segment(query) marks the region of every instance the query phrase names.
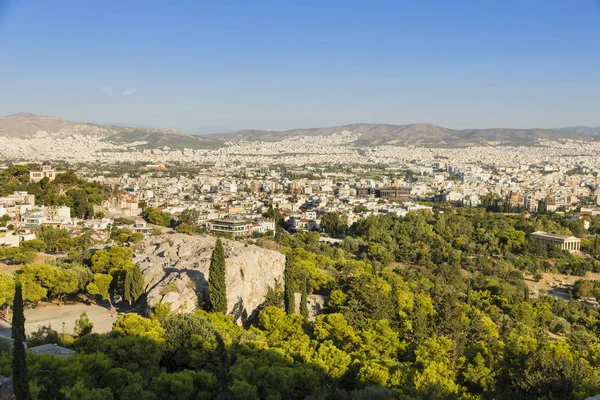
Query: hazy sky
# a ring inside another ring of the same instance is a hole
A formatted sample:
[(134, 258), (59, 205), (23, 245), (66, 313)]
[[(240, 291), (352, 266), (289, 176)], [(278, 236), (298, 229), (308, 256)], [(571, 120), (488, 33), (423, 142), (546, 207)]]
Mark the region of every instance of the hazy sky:
[(427, 122), (454, 128), (479, 127), (556, 127), (574, 125), (600, 125), (600, 3), (595, 0), (518, 0), (302, 1), (66, 0), (0, 0), (0, 114), (30, 112), (101, 123), (133, 123), (192, 131), (204, 126), (270, 129), (328, 126), (358, 122), (395, 123)]

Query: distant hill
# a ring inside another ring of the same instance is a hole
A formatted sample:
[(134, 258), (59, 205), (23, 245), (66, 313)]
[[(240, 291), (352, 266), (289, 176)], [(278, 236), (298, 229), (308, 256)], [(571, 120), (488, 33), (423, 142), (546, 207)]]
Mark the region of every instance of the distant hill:
[(204, 148), (218, 146), (221, 142), (215, 139), (190, 135), (175, 130), (167, 129), (128, 127), (113, 125), (104, 125), (71, 121), (54, 117), (24, 113), (0, 117), (0, 137), (33, 138), (53, 137), (58, 138), (64, 138), (76, 135), (93, 136), (100, 137), (107, 141), (117, 143), (131, 143), (139, 141), (149, 142), (143, 147), (157, 147), (168, 146), (174, 148)]
[(354, 144), (363, 146), (386, 145), (419, 146), (436, 147), (440, 146), (457, 147), (484, 145), (535, 145), (539, 139), (562, 140), (566, 139), (581, 140), (594, 140), (598, 134), (590, 133), (596, 128), (576, 127), (557, 130), (541, 129), (477, 129), (455, 130), (434, 125), (422, 123), (403, 125), (377, 124), (355, 124), (325, 128), (297, 129), (282, 131), (244, 130), (226, 133), (202, 135), (186, 134), (175, 130), (154, 128), (128, 127), (78, 122), (47, 116), (31, 114), (14, 114), (0, 118), (0, 137), (36, 138), (49, 137), (63, 138), (75, 135), (97, 136), (108, 142), (119, 143), (148, 142), (141, 147), (151, 148), (167, 146), (175, 149), (190, 148), (209, 148), (222, 146), (225, 142), (242, 140), (275, 141), (301, 136), (328, 136), (346, 131), (359, 135)]
[(572, 127), (568, 127), (556, 129), (559, 131), (580, 133), (584, 135), (591, 136), (600, 136), (600, 126), (595, 127), (579, 126), (576, 126)]
[(385, 145), (440, 146), (463, 147), (477, 145), (534, 145), (540, 139), (562, 140), (560, 139), (591, 140), (586, 135), (576, 132), (562, 131), (543, 129), (477, 129), (455, 130), (429, 124), (418, 123), (407, 125), (371, 124), (356, 124), (325, 128), (299, 129), (279, 131), (244, 130), (225, 134), (207, 135), (214, 138), (229, 141), (250, 140), (275, 141), (300, 136), (327, 136), (344, 131), (348, 131), (361, 136), (354, 142), (358, 145)]

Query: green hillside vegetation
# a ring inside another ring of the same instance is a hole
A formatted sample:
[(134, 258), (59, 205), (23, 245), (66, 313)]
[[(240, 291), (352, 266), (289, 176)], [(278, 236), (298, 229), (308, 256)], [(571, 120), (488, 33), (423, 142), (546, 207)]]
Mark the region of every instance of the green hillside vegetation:
[[(170, 314), (168, 305), (159, 304), (147, 318), (134, 314), (121, 315), (109, 335), (83, 334), (78, 338), (46, 331), (34, 335), (36, 343), (55, 341), (78, 352), (66, 359), (28, 354), (31, 394), (34, 399), (295, 399), (578, 399), (600, 393), (599, 309), (577, 302), (548, 297), (531, 298), (522, 274), (556, 271), (581, 275), (586, 271), (600, 271), (600, 263), (590, 243), (587, 256), (576, 256), (529, 241), (528, 234), (536, 230), (570, 233), (567, 223), (552, 217), (507, 216), (478, 209), (458, 209), (455, 213), (409, 214), (404, 218), (388, 216), (369, 217), (346, 228), (343, 244), (335, 248), (320, 242), (316, 232), (277, 236), (289, 259), (286, 285), (300, 291), (329, 294), (328, 307), (312, 322), (284, 307), (283, 286), (277, 285), (270, 292), (257, 319), (245, 329), (234, 324), (230, 316), (198, 310), (190, 314)], [(27, 265), (20, 271), (27, 303), (37, 291), (52, 298), (68, 291), (83, 292), (83, 285), (91, 296), (108, 297), (108, 292), (135, 280), (130, 248), (114, 247), (77, 260), (76, 256), (53, 266)], [(10, 303), (13, 280), (2, 278), (0, 296)], [(0, 373), (10, 375), (10, 354), (0, 352)], [(595, 284), (578, 283), (577, 295), (596, 295)], [(333, 222), (332, 229), (339, 231), (343, 227)], [(62, 274), (60, 285), (53, 274)], [(121, 276), (131, 272), (129, 280)]]
[(88, 182), (79, 178), (72, 172), (59, 172), (53, 182), (45, 178), (38, 182), (31, 182), (29, 178), (29, 171), (39, 169), (39, 165), (33, 164), (27, 165), (13, 165), (4, 170), (0, 171), (0, 196), (5, 196), (17, 191), (26, 191), (30, 194), (35, 195), (36, 204), (49, 206), (56, 205), (70, 206), (72, 217), (91, 218), (93, 214), (93, 204), (97, 204), (110, 196), (110, 189), (95, 182)]
[(108, 137), (102, 140), (109, 142), (120, 144), (139, 142), (147, 142), (146, 144), (138, 146), (140, 148), (154, 148), (166, 146), (173, 149), (197, 149), (214, 148), (222, 146), (222, 142), (217, 140), (203, 137), (185, 134), (172, 134), (156, 131), (152, 131), (141, 129), (130, 129)]

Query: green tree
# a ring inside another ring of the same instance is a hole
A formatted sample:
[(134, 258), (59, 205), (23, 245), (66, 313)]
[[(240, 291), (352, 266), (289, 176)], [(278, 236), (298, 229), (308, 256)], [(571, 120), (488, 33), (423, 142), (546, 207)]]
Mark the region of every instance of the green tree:
[(321, 227), (324, 231), (332, 236), (339, 237), (344, 237), (345, 233), (348, 228), (348, 221), (347, 216), (344, 215), (340, 216), (340, 214), (336, 212), (329, 212), (324, 215), (321, 221)]
[(92, 282), (89, 283), (86, 288), (89, 294), (94, 295), (98, 295), (104, 300), (110, 300), (109, 290), (113, 277), (112, 275), (96, 273)]
[(301, 285), (301, 292), (300, 309), (300, 313), (306, 322), (308, 318), (308, 314), (309, 314), (308, 310), (307, 291), (307, 279), (303, 279)]
[(70, 238), (71, 234), (66, 229), (62, 229), (56, 228), (49, 226), (41, 226), (37, 234), (38, 239), (42, 240), (46, 244), (48, 252), (49, 251), (67, 250), (61, 247), (61, 239), (66, 239)]
[(142, 217), (148, 222), (152, 224), (163, 226), (167, 227), (171, 225), (171, 214), (167, 212), (162, 212), (152, 207), (146, 207), (142, 213)]
[(15, 292), (15, 279), (10, 275), (0, 274), (0, 308), (6, 306), (12, 304), (12, 300)]
[(198, 226), (200, 215), (200, 213), (198, 209), (194, 208), (186, 208), (180, 215), (178, 223), (181, 224), (186, 224), (192, 227), (192, 228)]
[(284, 273), (284, 304), (285, 310), (287, 314), (295, 314), (295, 302), (294, 267), (294, 258), (292, 254), (287, 254), (286, 257)]
[(124, 287), (124, 299), (129, 303), (130, 307), (140, 298), (144, 291), (144, 279), (140, 269), (138, 265), (134, 264), (133, 266), (126, 268), (125, 272)]
[[(170, 314), (162, 321), (161, 325), (164, 329), (165, 349), (166, 351), (163, 360), (168, 369), (179, 369), (190, 366), (193, 361), (199, 362), (207, 352), (202, 350), (212, 345), (215, 341), (215, 329), (207, 319), (195, 313), (191, 314)], [(195, 347), (200, 347), (200, 353), (195, 352)]]
[(83, 312), (80, 316), (75, 322), (74, 331), (77, 336), (80, 337), (84, 336), (92, 332), (93, 327), (93, 323), (91, 323), (88, 316), (86, 312)]
[(45, 251), (47, 246), (45, 242), (39, 239), (35, 239), (26, 241), (20, 243), (19, 247), (21, 247), (24, 251), (41, 252)]
[(146, 318), (134, 313), (129, 313), (120, 315), (113, 325), (113, 333), (124, 336), (146, 337), (155, 340), (162, 340), (165, 331), (161, 326), (158, 320)]
[(227, 313), (226, 280), (226, 274), (224, 250), (220, 239), (217, 239), (214, 249), (211, 256), (211, 260), (209, 268), (209, 278), (208, 282), (209, 300), (209, 310), (213, 312)]
[(30, 398), (28, 371), (24, 343), (26, 338), (25, 329), (25, 319), (23, 307), (22, 285), (18, 275), (15, 281), (14, 308), (12, 323), (12, 338), (14, 339), (13, 348), (12, 368), (13, 376), (13, 389), (17, 400), (29, 400)]

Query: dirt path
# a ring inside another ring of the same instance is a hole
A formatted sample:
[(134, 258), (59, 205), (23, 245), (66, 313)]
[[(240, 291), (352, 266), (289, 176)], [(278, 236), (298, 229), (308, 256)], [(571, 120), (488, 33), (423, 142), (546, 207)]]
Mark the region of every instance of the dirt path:
[(583, 279), (600, 281), (600, 273), (587, 272), (584, 277), (554, 273), (546, 273), (542, 274), (542, 278), (539, 282), (535, 282), (532, 277), (526, 274), (524, 278), (532, 296), (536, 297), (543, 293), (556, 297), (565, 299), (569, 299), (570, 290), (576, 281)]
[[(94, 324), (92, 332), (99, 333), (105, 333), (111, 331), (113, 323), (116, 319), (116, 312), (113, 316), (108, 309), (95, 305), (77, 304), (60, 306), (54, 305), (46, 305), (33, 309), (29, 309), (25, 310), (26, 323), (25, 324), (26, 334), (37, 331), (40, 326), (49, 325), (58, 332), (63, 332), (63, 324), (65, 333), (73, 333), (73, 329), (75, 322), (83, 312), (86, 312), (90, 320)], [(7, 336), (11, 336), (11, 329), (10, 324), (0, 319), (0, 335)]]

